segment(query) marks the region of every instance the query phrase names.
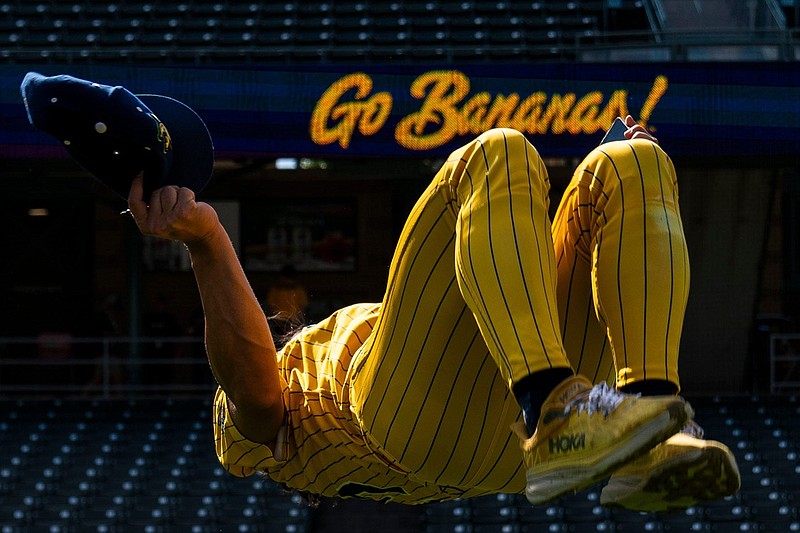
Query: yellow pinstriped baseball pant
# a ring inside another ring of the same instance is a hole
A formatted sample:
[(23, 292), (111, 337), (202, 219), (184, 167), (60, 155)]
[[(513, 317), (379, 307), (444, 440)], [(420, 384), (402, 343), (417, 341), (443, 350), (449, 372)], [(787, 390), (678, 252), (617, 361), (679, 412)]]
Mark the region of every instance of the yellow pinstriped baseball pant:
[(570, 367), (596, 381), (617, 377), (618, 385), (644, 379), (667, 379), (677, 384), (677, 355), (688, 289), (688, 260), (678, 207), (675, 174), (671, 161), (657, 145), (645, 140), (608, 143), (594, 150), (577, 169), (551, 225), (548, 210), (549, 179), (542, 159), (525, 137), (512, 129), (490, 130), (451, 155), (411, 212), (393, 258), (387, 289), (375, 329), (355, 357), (351, 373), (351, 405), (370, 443), (416, 478), (471, 495), (488, 491), (521, 492), (525, 486), (519, 443), (508, 428), (521, 414), (509, 386), (530, 373), (553, 367)]

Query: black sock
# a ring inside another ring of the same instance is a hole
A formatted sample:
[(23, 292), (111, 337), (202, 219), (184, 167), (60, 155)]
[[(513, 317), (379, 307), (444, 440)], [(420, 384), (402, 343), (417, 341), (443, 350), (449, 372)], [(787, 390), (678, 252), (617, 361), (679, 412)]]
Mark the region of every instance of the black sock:
[(619, 390), (628, 394), (640, 394), (643, 396), (670, 395), (675, 395), (678, 391), (678, 387), (674, 384), (665, 380), (642, 380), (644, 381), (635, 382), (622, 386)]
[(522, 410), (526, 426), (530, 435), (534, 433), (540, 414), (542, 406), (547, 397), (557, 385), (574, 374), (571, 368), (554, 368), (535, 372), (523, 378), (512, 386), (512, 390)]

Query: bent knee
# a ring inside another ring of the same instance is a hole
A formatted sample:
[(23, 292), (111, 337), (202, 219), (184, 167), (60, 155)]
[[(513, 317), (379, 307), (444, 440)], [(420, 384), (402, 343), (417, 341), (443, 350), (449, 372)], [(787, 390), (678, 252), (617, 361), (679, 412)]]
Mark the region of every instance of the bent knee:
[(547, 171), (539, 153), (526, 136), (517, 130), (509, 128), (494, 128), (480, 135), (475, 141), (482, 145), (485, 158), (489, 164), (505, 163), (507, 167), (523, 171), (509, 173), (529, 180), (547, 182)]
[(643, 139), (636, 140), (612, 142), (601, 145), (594, 149), (586, 158), (582, 167), (598, 169), (604, 174), (614, 174), (621, 180), (643, 180), (647, 181), (667, 177), (673, 182), (675, 181), (674, 168), (668, 155), (659, 145), (651, 141)]
[(526, 137), (518, 130), (510, 128), (493, 128), (479, 135), (476, 140), (485, 146), (492, 146), (496, 145), (501, 146), (509, 143), (524, 142), (531, 146)]
[(615, 141), (602, 144), (593, 149), (586, 157), (583, 166), (595, 167), (604, 163), (611, 163), (619, 169), (625, 170), (646, 164), (650, 161), (657, 162), (670, 162), (669, 157), (658, 144), (646, 139), (637, 139), (633, 140)]
[(578, 179), (597, 195), (601, 194), (607, 198), (621, 194), (623, 190), (630, 189), (633, 194), (626, 196), (626, 205), (633, 203), (654, 201), (659, 203), (663, 198), (677, 198), (677, 180), (674, 167), (669, 157), (659, 145), (649, 140), (640, 139), (636, 140), (612, 142), (604, 144), (594, 149), (585, 159), (578, 171)]

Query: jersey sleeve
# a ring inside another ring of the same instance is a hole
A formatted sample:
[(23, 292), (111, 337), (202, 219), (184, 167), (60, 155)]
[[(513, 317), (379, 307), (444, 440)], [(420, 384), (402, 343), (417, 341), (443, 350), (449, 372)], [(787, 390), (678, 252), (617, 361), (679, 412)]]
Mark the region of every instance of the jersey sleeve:
[(213, 408), (215, 448), (217, 457), (223, 467), (230, 473), (238, 477), (244, 477), (252, 475), (256, 472), (284, 464), (286, 455), (287, 435), (285, 425), (281, 427), (273, 447), (263, 444), (250, 441), (241, 434), (229, 415), (227, 394), (219, 387), (215, 395)]

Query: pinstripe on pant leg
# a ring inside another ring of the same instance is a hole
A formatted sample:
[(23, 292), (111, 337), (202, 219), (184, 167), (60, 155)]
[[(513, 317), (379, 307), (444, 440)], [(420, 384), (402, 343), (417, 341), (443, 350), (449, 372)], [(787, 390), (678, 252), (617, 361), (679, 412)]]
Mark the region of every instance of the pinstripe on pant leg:
[(534, 370), (569, 365), (561, 345), (555, 302), (555, 266), (547, 207), (548, 179), (539, 155), (522, 135), (512, 130), (492, 130), (452, 154), (411, 212), (391, 265), (389, 282), (375, 330), (355, 358), (350, 402), (369, 439), (414, 476), (443, 485), (472, 488), (470, 495), (498, 491), (520, 492), (524, 487), (524, 473), (518, 441), (508, 428), (521, 415), (509, 388), (510, 384)]
[(549, 368), (570, 366), (562, 345), (558, 324), (556, 297), (556, 272), (548, 209), (549, 182), (544, 164), (533, 146), (519, 132), (501, 129), (485, 134), (466, 164), (457, 186), (457, 193), (460, 205), (457, 233), (456, 265), (460, 287), (509, 387), (530, 373)]
[[(596, 380), (603, 380), (610, 365), (609, 348), (613, 351), (618, 386), (642, 379), (665, 379), (678, 384), (677, 362), (679, 345), (689, 286), (689, 261), (680, 217), (675, 170), (667, 154), (653, 142), (640, 140), (607, 143), (594, 150), (577, 169), (554, 219), (553, 232), (558, 262), (558, 290), (562, 332), (566, 349), (578, 371)], [(590, 297), (597, 314), (591, 317), (586, 308)]]

